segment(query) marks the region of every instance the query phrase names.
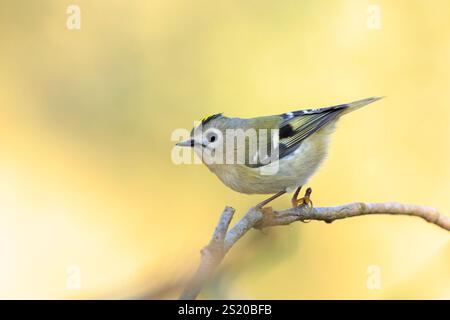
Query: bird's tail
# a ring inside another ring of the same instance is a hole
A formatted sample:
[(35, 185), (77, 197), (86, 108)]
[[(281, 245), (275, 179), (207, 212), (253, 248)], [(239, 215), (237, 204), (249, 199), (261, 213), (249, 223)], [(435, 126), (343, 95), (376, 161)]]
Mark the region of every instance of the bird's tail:
[(384, 97), (373, 96), (375, 97), (372, 97), (360, 100), (345, 104), (343, 109), (341, 115), (351, 112), (352, 112), (364, 106), (374, 102), (383, 98)]

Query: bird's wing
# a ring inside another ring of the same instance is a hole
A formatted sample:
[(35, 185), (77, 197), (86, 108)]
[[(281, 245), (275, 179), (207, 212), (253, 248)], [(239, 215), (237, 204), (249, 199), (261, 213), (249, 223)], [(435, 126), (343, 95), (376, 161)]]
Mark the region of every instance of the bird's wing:
[[(287, 156), (297, 149), (304, 140), (325, 126), (329, 124), (343, 114), (356, 110), (368, 104), (381, 99), (381, 97), (373, 97), (353, 102), (324, 108), (300, 110), (286, 113), (279, 115), (280, 119), (278, 127), (279, 128), (279, 132), (278, 147), (279, 145), (278, 159), (281, 159)], [(267, 143), (268, 147), (267, 150), (271, 150), (272, 144), (271, 138)], [(251, 167), (259, 167), (264, 164), (259, 163), (252, 165), (247, 165)]]
[[(258, 144), (263, 143), (267, 145), (266, 149), (272, 160), (276, 160), (274, 156), (280, 159), (290, 154), (298, 148), (302, 141), (337, 117), (341, 111), (345, 108), (345, 104), (341, 106), (337, 106), (318, 109), (301, 110), (286, 113), (276, 116), (275, 123), (269, 121), (268, 127), (275, 125), (278, 130), (278, 142), (274, 143), (273, 136), (262, 140), (258, 136)], [(253, 155), (248, 155), (251, 157), (255, 156), (254, 161), (249, 163), (250, 158), (246, 157), (246, 166), (253, 168), (258, 168), (268, 164), (260, 161), (259, 150)], [(277, 154), (272, 154), (277, 145), (279, 149)], [(260, 127), (266, 128), (264, 124), (260, 123)], [(271, 117), (273, 122), (273, 117)]]
[(346, 104), (337, 106), (315, 109), (301, 110), (282, 114), (281, 116), (283, 120), (280, 124), (279, 131), (279, 158), (281, 159), (296, 150), (304, 140), (337, 118), (347, 106)]

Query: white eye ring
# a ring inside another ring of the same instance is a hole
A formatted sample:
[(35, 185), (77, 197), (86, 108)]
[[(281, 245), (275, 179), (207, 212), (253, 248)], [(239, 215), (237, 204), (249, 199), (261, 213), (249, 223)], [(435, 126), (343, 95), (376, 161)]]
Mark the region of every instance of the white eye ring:
[(216, 129), (210, 128), (205, 132), (204, 137), (208, 144), (212, 144), (216, 143), (220, 140), (221, 134), (221, 132), (220, 131)]

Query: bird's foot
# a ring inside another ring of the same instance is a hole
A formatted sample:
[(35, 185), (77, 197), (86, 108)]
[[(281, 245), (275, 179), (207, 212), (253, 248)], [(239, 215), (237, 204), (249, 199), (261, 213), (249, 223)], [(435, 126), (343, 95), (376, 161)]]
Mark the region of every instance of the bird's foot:
[[(295, 208), (299, 206), (306, 205), (310, 207), (312, 210), (313, 206), (313, 203), (310, 196), (311, 196), (312, 190), (311, 188), (308, 188), (305, 193), (304, 197), (303, 197), (299, 199), (298, 200), (296, 196), (291, 199), (293, 200), (291, 200), (293, 208)], [(298, 196), (298, 193), (297, 194)]]

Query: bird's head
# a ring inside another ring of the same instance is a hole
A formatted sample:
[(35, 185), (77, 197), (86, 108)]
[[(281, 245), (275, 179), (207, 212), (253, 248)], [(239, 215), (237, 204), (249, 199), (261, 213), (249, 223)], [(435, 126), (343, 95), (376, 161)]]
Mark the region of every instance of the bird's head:
[(224, 134), (226, 129), (227, 123), (228, 118), (224, 117), (222, 113), (211, 115), (202, 119), (200, 123), (191, 130), (190, 137), (186, 140), (177, 143), (176, 146), (187, 147), (193, 147), (198, 150), (206, 149), (210, 151), (214, 151), (217, 148), (222, 146), (224, 142)]
[(188, 147), (193, 147), (195, 152), (197, 153), (206, 165), (225, 164), (244, 164), (250, 167), (258, 167), (268, 163), (275, 158), (271, 155), (275, 155), (276, 159), (278, 155), (273, 149), (278, 147), (278, 130), (272, 131), (279, 120), (278, 117), (262, 117), (249, 119), (233, 118), (225, 117), (221, 113), (206, 117), (197, 126), (192, 129), (189, 139), (177, 143), (177, 146)]

